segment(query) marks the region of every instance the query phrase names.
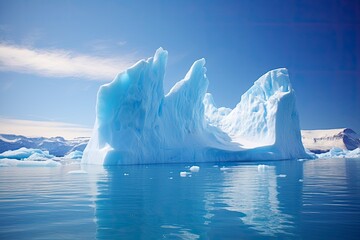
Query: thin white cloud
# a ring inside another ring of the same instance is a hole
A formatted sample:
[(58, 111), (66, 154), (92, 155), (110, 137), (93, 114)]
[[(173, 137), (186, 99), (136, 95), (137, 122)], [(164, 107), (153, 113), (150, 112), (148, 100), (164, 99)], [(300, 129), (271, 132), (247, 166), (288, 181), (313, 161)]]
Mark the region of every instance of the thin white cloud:
[(69, 51), (54, 49), (37, 49), (3, 43), (0, 43), (0, 71), (10, 71), (34, 74), (49, 77), (76, 77), (81, 79), (85, 79), (103, 81), (108, 81), (113, 79), (116, 75), (116, 74), (125, 70), (136, 62), (135, 56), (130, 55), (126, 55), (121, 58), (109, 58), (79, 54)]
[(90, 137), (91, 135), (92, 129), (84, 127), (79, 125), (61, 122), (46, 121), (42, 121), (22, 120), (16, 119), (0, 118), (0, 133), (5, 134), (11, 134), (22, 135), (30, 137), (40, 137), (38, 136), (47, 137), (52, 137), (61, 136), (67, 139), (72, 139), (78, 137)]
[(125, 41), (115, 41), (111, 39), (95, 39), (97, 40), (93, 40), (86, 44), (86, 46), (90, 48), (92, 50), (97, 54), (101, 54), (98, 56), (103, 56), (104, 53), (112, 53), (115, 51), (113, 50), (118, 50), (122, 48), (127, 42)]
[(128, 43), (127, 42), (127, 41), (118, 41), (117, 44), (119, 46), (123, 46)]

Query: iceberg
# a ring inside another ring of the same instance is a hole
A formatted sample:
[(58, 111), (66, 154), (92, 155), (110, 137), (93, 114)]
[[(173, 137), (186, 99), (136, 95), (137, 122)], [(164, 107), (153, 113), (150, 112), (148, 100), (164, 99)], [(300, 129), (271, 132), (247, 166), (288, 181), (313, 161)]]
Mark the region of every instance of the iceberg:
[(27, 159), (21, 160), (5, 158), (4, 159), (0, 159), (0, 166), (5, 167), (56, 167), (61, 166), (61, 163), (55, 161), (50, 159), (44, 160), (31, 160)]
[(24, 159), (33, 160), (46, 160), (55, 156), (51, 155), (50, 155), (48, 151), (44, 151), (39, 149), (35, 149), (22, 147), (22, 148), (15, 150), (9, 150), (4, 152), (0, 154), (0, 159), (6, 159), (4, 158), (11, 159), (15, 159), (20, 160)]
[(92, 136), (83, 153), (82, 163), (108, 165), (163, 163), (196, 162), (218, 162), (252, 160), (269, 160), (303, 158), (310, 158), (302, 145), (298, 113), (296, 108), (295, 93), (291, 86), (287, 70), (284, 68), (273, 70), (260, 77), (248, 91), (242, 95), (241, 100), (234, 109), (221, 107), (217, 108), (211, 95), (207, 90), (209, 82), (206, 74), (205, 59), (196, 60), (183, 79), (175, 84), (168, 94), (164, 94), (163, 84), (168, 55), (167, 51), (159, 48), (153, 57), (136, 63), (133, 67), (117, 75), (113, 81), (100, 87), (97, 95), (96, 118)]
[(357, 148), (353, 150), (350, 150), (342, 149), (338, 147), (332, 147), (329, 152), (318, 154), (316, 154), (317, 159), (318, 158), (360, 158), (360, 148)]
[(26, 148), (25, 147), (15, 150), (9, 150), (4, 152), (0, 154), (0, 166), (6, 166), (29, 167), (56, 167), (62, 165), (58, 162), (51, 160), (56, 157), (52, 155), (47, 151), (43, 151), (39, 149)]

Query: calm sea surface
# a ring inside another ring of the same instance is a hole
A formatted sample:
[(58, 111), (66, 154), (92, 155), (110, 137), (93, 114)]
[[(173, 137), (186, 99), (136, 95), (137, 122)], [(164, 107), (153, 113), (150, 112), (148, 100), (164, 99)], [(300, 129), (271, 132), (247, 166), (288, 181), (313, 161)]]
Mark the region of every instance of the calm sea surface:
[[(321, 159), (308, 161), (287, 161), (248, 163), (239, 163), (228, 165), (200, 164), (200, 171), (184, 177), (180, 177), (180, 171), (189, 171), (187, 164), (150, 165), (138, 166), (102, 167), (73, 165), (66, 165), (59, 167), (0, 167), (0, 239), (273, 239), (360, 239), (360, 159)], [(87, 174), (68, 173), (82, 168)]]

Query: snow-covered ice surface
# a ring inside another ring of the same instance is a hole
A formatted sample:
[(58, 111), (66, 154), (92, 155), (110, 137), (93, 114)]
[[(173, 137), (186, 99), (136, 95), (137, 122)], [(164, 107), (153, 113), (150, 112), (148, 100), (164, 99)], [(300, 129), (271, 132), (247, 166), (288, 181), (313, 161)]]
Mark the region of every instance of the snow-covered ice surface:
[(207, 162), (253, 160), (266, 160), (304, 158), (308, 158), (301, 141), (298, 113), (296, 109), (294, 91), (291, 86), (287, 70), (282, 68), (270, 71), (258, 79), (250, 89), (242, 96), (240, 101), (234, 109), (216, 107), (212, 97), (207, 91), (209, 82), (206, 75), (205, 60), (201, 59), (195, 62), (183, 80), (176, 83), (169, 93), (164, 94), (163, 83), (168, 53), (160, 47), (156, 52), (154, 57), (147, 60), (142, 60), (124, 72), (118, 74), (113, 81), (100, 87), (97, 97), (96, 118), (92, 136), (83, 154), (82, 163), (111, 165), (157, 163), (192, 162)]

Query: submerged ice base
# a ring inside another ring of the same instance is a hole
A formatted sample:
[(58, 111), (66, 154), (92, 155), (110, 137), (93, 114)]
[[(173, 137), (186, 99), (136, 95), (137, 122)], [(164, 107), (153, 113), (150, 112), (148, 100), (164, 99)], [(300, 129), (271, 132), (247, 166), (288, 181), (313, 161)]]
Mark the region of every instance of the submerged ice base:
[(118, 75), (111, 83), (101, 86), (98, 92), (96, 110), (96, 120), (92, 136), (83, 154), (82, 163), (112, 165), (131, 164), (230, 161), (253, 160), (266, 160), (304, 158), (308, 158), (301, 141), (299, 121), (295, 103), (295, 97), (286, 69), (279, 69), (271, 71), (262, 76), (241, 98), (240, 102), (234, 109), (222, 108), (217, 108), (211, 95), (207, 92), (208, 84), (204, 58), (195, 62), (183, 80), (177, 82), (168, 94), (164, 95), (163, 84), (168, 53), (160, 47), (156, 52), (154, 57), (147, 60), (141, 60), (132, 67)]

